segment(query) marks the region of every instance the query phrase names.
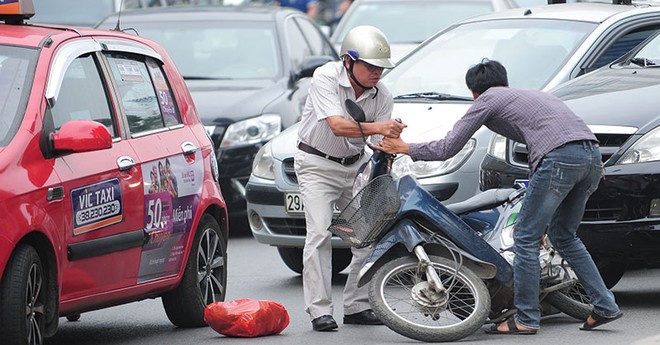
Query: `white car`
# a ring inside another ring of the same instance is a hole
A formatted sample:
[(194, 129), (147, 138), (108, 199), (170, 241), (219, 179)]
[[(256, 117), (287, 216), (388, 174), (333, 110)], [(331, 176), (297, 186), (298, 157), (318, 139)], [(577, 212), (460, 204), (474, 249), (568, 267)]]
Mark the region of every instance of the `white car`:
[[(615, 5), (607, 3), (569, 3), (508, 10), (468, 19), (436, 34), (413, 51), (383, 77), (383, 81), (395, 97), (393, 116), (401, 118), (408, 126), (401, 136), (407, 141), (425, 141), (443, 137), (472, 104), (472, 97), (465, 84), (464, 76), (468, 68), (485, 57), (502, 62), (508, 70), (511, 87), (546, 90), (604, 65), (619, 57), (660, 28), (660, 7), (645, 5)], [(287, 266), (297, 272), (301, 270), (300, 256), (305, 236), (305, 223), (293, 166), (293, 158), (297, 136), (295, 125), (262, 147), (255, 159), (252, 174), (246, 187), (247, 210), (252, 232), (257, 241), (277, 247)], [(476, 133), (460, 154), (444, 162), (413, 162), (406, 156), (401, 156), (394, 164), (394, 173), (413, 173), (429, 191), (445, 204), (463, 201), (479, 191), (479, 166), (486, 152), (492, 132), (484, 127)], [(350, 247), (338, 238), (333, 238), (333, 246), (338, 249)], [(337, 266), (335, 271), (341, 271), (345, 267)]]
[[(393, 60), (398, 61), (420, 43), (434, 34), (456, 22), (470, 17), (501, 10), (518, 7), (515, 0), (355, 0), (343, 16), (330, 36), (330, 40), (338, 52), (346, 33), (356, 26), (363, 25), (371, 25), (377, 27), (385, 33), (391, 46)], [(542, 0), (532, 0), (540, 3)]]

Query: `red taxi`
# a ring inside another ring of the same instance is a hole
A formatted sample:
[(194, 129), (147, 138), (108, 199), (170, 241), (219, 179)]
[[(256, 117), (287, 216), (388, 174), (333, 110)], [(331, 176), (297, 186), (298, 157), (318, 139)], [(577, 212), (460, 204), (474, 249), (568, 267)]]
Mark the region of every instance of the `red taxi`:
[(171, 59), (159, 45), (147, 39), (119, 32), (60, 26), (30, 24), (29, 17), (34, 13), (32, 0), (2, 0), (0, 4), (0, 182), (0, 338), (3, 344), (41, 344), (56, 332), (60, 317), (77, 318), (80, 313), (148, 298), (161, 297), (167, 316), (174, 325), (182, 327), (204, 326), (203, 311), (207, 304), (224, 299), (226, 284), (227, 211), (218, 184), (218, 169), (212, 143), (199, 119), (189, 91)]

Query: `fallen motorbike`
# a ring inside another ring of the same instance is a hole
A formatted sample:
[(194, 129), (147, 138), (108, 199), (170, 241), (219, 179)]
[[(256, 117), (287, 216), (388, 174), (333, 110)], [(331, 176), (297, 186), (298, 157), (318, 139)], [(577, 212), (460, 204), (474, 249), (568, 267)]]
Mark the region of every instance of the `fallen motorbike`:
[[(515, 313), (513, 302), (513, 227), (524, 198), (525, 189), (499, 189), (486, 191), (458, 204), (444, 206), (421, 186), (413, 176), (406, 175), (395, 181), (389, 173), (394, 156), (369, 147), (374, 151), (370, 160), (362, 167), (355, 180), (353, 199), (334, 220), (329, 230), (356, 248), (371, 246), (372, 250), (360, 272), (359, 286), (369, 284), (369, 301), (376, 315), (391, 329), (400, 334), (413, 339), (430, 342), (456, 341), (472, 334), (487, 323), (498, 323)], [(540, 251), (541, 277), (541, 309), (543, 316), (561, 311), (579, 320), (586, 320), (591, 310), (588, 299), (571, 268), (552, 247), (546, 239)], [(346, 100), (348, 112), (360, 123), (364, 121), (364, 113), (356, 103)]]

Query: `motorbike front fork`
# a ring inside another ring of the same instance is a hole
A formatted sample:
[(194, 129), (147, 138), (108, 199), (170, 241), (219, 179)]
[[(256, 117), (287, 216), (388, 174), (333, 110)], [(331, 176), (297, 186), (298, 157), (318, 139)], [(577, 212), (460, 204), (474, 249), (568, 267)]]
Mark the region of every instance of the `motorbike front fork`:
[(414, 249), (414, 253), (419, 260), (420, 270), (426, 272), (427, 281), (432, 289), (439, 294), (445, 294), (446, 290), (442, 283), (442, 282), (422, 245), (417, 245)]

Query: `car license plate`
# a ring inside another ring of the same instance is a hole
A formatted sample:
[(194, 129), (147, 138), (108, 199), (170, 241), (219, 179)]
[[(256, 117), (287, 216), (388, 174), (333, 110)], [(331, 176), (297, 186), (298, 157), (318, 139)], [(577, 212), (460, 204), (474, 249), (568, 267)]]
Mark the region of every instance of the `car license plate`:
[(287, 213), (295, 213), (299, 214), (304, 212), (304, 207), (301, 195), (298, 193), (285, 193), (285, 208)]
[[(285, 193), (285, 208), (287, 213), (294, 214), (304, 214), (304, 205), (302, 199), (301, 193)], [(336, 205), (335, 205), (334, 209), (334, 213), (339, 213), (340, 211)]]

